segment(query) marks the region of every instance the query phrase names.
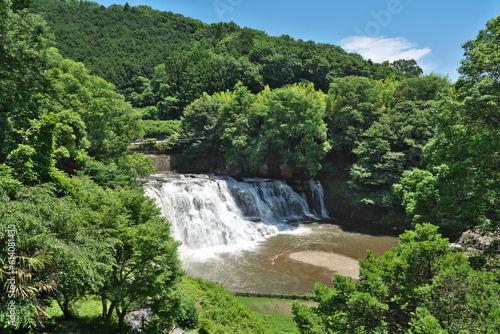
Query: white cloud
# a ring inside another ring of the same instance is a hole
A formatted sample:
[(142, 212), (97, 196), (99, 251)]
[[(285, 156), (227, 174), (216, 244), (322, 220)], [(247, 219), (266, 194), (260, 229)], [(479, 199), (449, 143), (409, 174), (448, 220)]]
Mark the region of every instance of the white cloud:
[(402, 59), (415, 59), (417, 62), (430, 53), (431, 49), (427, 47), (425, 48), (416, 48), (417, 45), (409, 41), (403, 37), (388, 38), (383, 36), (379, 37), (357, 36), (351, 36), (345, 38), (340, 41), (340, 46), (346, 50), (346, 51), (358, 53), (366, 59), (370, 59), (375, 62), (379, 63), (387, 60), (392, 61)]

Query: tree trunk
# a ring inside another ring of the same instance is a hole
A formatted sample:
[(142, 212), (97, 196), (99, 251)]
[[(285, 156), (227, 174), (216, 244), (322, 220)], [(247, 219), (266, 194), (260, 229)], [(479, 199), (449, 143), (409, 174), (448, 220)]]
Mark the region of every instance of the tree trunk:
[(107, 314), (107, 299), (103, 296), (105, 295), (101, 295), (102, 309), (102, 320), (106, 320)]
[(111, 319), (113, 311), (116, 305), (115, 302), (111, 302), (111, 304), (107, 313), (106, 318), (105, 320), (109, 321)]
[(70, 308), (70, 302), (65, 298), (64, 297), (62, 303), (59, 298), (56, 298), (56, 300), (63, 314), (66, 319), (70, 319), (74, 317), (74, 315), (72, 312)]
[(125, 324), (124, 321), (125, 316), (127, 312), (126, 308), (121, 311), (120, 312), (118, 308), (116, 308), (116, 312), (118, 319), (118, 329), (123, 329)]
[(111, 302), (111, 303), (108, 310), (108, 301), (104, 295), (101, 295), (102, 309), (102, 320), (108, 321), (110, 320), (116, 304), (114, 303), (116, 302)]

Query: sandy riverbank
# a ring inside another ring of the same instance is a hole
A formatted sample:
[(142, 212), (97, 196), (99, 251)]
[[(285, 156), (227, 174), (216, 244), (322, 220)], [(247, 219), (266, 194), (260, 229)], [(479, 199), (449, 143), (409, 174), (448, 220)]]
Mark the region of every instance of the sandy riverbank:
[(344, 276), (350, 276), (355, 279), (359, 279), (359, 266), (358, 261), (346, 256), (331, 252), (309, 250), (305, 251), (300, 251), (288, 254), (291, 260), (311, 265), (321, 267)]

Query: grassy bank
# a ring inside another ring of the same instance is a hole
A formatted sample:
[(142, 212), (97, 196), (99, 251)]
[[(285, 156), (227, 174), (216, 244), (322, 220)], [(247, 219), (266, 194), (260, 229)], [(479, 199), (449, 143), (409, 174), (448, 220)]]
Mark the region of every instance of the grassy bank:
[(116, 323), (112, 322), (108, 323), (101, 320), (101, 311), (102, 306), (100, 300), (96, 298), (87, 298), (76, 302), (75, 313), (75, 318), (71, 319), (64, 319), (63, 314), (56, 302), (53, 302), (52, 306), (47, 309), (47, 314), (51, 317), (50, 321), (46, 323), (45, 328), (32, 331), (29, 333), (44, 334), (93, 334), (97, 333), (106, 334), (117, 333), (116, 328)]
[[(239, 296), (235, 298), (242, 304), (248, 308), (253, 312), (261, 319), (270, 331), (272, 333), (299, 333), (297, 328), (293, 320), (292, 307), (292, 300), (286, 299), (265, 298), (251, 297), (241, 297)], [(310, 305), (315, 305), (315, 302), (302, 301), (298, 302)]]
[[(254, 315), (263, 322), (263, 326), (254, 329), (260, 333), (262, 328), (267, 327), (269, 333), (299, 333), (293, 320), (292, 306), (293, 300), (287, 299), (255, 297), (234, 297), (222, 288), (213, 283), (200, 280), (185, 278), (183, 284), (183, 291), (198, 302), (200, 327), (192, 330), (193, 333), (205, 332), (199, 328), (208, 327), (216, 332), (222, 333), (230, 328), (242, 333), (249, 331), (253, 332), (254, 328), (246, 328), (242, 323), (255, 323), (260, 321), (256, 319), (251, 319)], [(47, 323), (45, 328), (31, 332), (39, 334), (73, 334), (116, 333), (116, 322), (106, 323), (101, 320), (101, 304), (99, 298), (89, 298), (80, 300), (76, 304), (75, 319), (66, 320), (56, 302), (46, 311), (52, 320)], [(315, 305), (312, 301), (299, 300), (298, 302), (310, 305)], [(233, 316), (228, 317), (226, 312), (230, 312)], [(226, 321), (220, 320), (221, 315)], [(234, 314), (239, 314), (239, 317), (234, 317)], [(245, 317), (249, 321), (243, 321)]]

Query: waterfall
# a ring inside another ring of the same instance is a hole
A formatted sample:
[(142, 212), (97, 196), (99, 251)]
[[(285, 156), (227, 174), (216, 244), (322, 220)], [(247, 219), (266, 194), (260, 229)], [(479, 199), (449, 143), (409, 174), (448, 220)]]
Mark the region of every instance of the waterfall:
[(320, 183), (316, 181), (293, 182), (289, 185), (285, 181), (256, 178), (247, 178), (240, 181), (233, 178), (206, 175), (156, 174), (144, 187), (145, 193), (156, 201), (161, 210), (162, 215), (172, 223), (172, 231), (174, 238), (183, 242), (183, 248), (194, 250), (210, 247), (239, 245), (262, 239), (271, 235), (295, 228), (289, 224), (329, 218), (323, 202), (323, 190)]

